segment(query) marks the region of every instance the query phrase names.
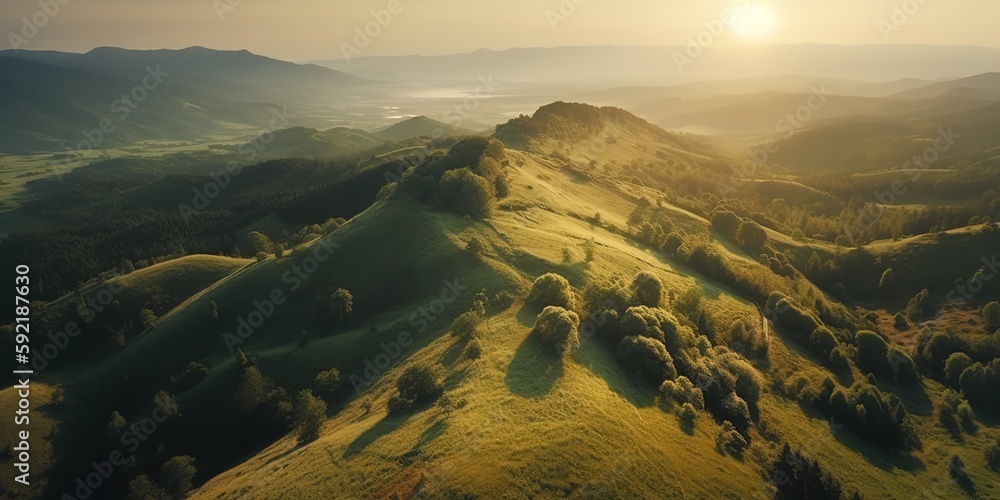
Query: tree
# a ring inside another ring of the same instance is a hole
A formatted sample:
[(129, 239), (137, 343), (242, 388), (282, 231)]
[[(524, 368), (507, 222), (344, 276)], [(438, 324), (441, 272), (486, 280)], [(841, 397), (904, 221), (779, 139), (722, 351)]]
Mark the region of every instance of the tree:
[(478, 258), (482, 257), (485, 253), (486, 249), (486, 245), (480, 237), (473, 236), (467, 244), (465, 249), (468, 253), (474, 257)]
[(887, 359), (889, 347), (885, 339), (875, 332), (862, 330), (857, 333), (856, 338), (858, 346), (857, 353), (857, 363), (859, 368), (864, 371), (870, 373), (885, 373), (888, 367), (888, 359)]
[(989, 330), (994, 331), (1000, 327), (1000, 302), (993, 301), (983, 306), (983, 318)]
[(751, 220), (744, 220), (740, 225), (737, 231), (736, 239), (744, 248), (757, 249), (763, 248), (767, 241), (767, 235), (765, 230), (758, 224)]
[(145, 329), (150, 329), (155, 327), (158, 323), (158, 319), (152, 310), (148, 309), (142, 309), (139, 314), (139, 318), (141, 323)]
[(340, 386), (342, 382), (341, 373), (335, 367), (328, 370), (319, 372), (316, 376), (314, 380), (315, 385), (321, 390), (330, 393), (336, 391)]
[(639, 372), (651, 377), (660, 385), (665, 380), (677, 378), (677, 371), (672, 359), (662, 342), (648, 337), (640, 336), (625, 336), (618, 347), (618, 355), (626, 364), (636, 368)]
[(882, 275), (879, 282), (879, 289), (883, 291), (891, 291), (894, 287), (894, 270), (890, 267), (885, 270)]
[(726, 236), (732, 238), (736, 236), (741, 220), (738, 215), (731, 211), (725, 210), (717, 210), (711, 217), (711, 222), (713, 229)]
[(353, 296), (350, 291), (339, 287), (330, 298), (330, 311), (333, 317), (341, 321), (342, 321), (349, 317), (353, 311)]
[(661, 281), (654, 274), (644, 271), (637, 274), (633, 280), (631, 286), (631, 290), (635, 305), (653, 307), (658, 307), (663, 299), (663, 286)]
[(212, 320), (219, 320), (218, 306), (215, 300), (211, 300), (209, 306), (210, 312), (210, 316)]
[(965, 370), (973, 365), (973, 361), (968, 355), (963, 352), (956, 352), (951, 354), (945, 362), (944, 371), (945, 380), (954, 387), (959, 387), (960, 379), (962, 374)]
[(1000, 472), (1000, 441), (994, 440), (989, 446), (985, 452), (985, 456), (988, 466), (995, 472)]
[(273, 243), (267, 235), (257, 231), (251, 231), (249, 234), (250, 245), (254, 253), (262, 253), (268, 254), (273, 253)]
[(470, 310), (461, 314), (453, 321), (451, 329), (451, 334), (465, 341), (471, 340), (475, 335), (477, 327), (483, 319), (483, 315), (481, 311), (477, 310)]
[(418, 364), (406, 369), (396, 382), (397, 394), (390, 402), (390, 410), (406, 408), (418, 403), (429, 401), (437, 398), (443, 391), (443, 386), (441, 380), (443, 376), (440, 365)]
[(165, 492), (175, 498), (183, 498), (193, 487), (193, 479), (198, 471), (194, 465), (195, 459), (190, 456), (175, 456), (163, 464), (161, 468), (159, 482)]
[(300, 445), (313, 441), (318, 438), (322, 425), (326, 418), (327, 404), (321, 399), (313, 395), (312, 391), (308, 389), (303, 389), (298, 392), (295, 403), (294, 410), (294, 427), (299, 433), (298, 441)]
[(585, 257), (585, 261), (589, 263), (593, 261), (595, 257), (596, 246), (593, 238), (584, 242), (582, 246), (584, 251)]
[(170, 500), (168, 493), (154, 483), (145, 473), (138, 476), (129, 482), (126, 500)]
[(477, 218), (486, 218), (491, 214), (495, 201), (495, 188), (484, 178), (472, 172), (467, 166), (463, 168), (449, 170), (442, 175), (439, 184), (439, 191), (441, 200), (448, 209), (458, 213), (467, 215)]
[(572, 310), (575, 306), (575, 298), (571, 287), (568, 281), (563, 277), (557, 274), (551, 273), (547, 273), (536, 279), (529, 294), (527, 301), (536, 307), (543, 308), (547, 306), (556, 306)]
[(117, 437), (127, 428), (127, 421), (123, 417), (118, 411), (114, 411), (111, 415), (110, 421), (107, 428), (109, 435)]
[(576, 313), (557, 306), (548, 306), (537, 316), (532, 332), (538, 334), (545, 343), (555, 348), (556, 352), (565, 357), (580, 345), (578, 333), (580, 321)]

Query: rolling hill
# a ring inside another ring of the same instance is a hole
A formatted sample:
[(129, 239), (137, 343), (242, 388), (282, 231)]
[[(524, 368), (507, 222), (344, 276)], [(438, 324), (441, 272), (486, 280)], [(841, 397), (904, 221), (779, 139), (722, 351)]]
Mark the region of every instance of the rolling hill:
[[(63, 386), (62, 422), (50, 441), (56, 460), (46, 494), (65, 492), (93, 460), (120, 446), (106, 431), (113, 411), (132, 424), (146, 417), (160, 389), (174, 396), (181, 412), (162, 423), (140, 451), (135, 470), (116, 472), (100, 494), (122, 494), (135, 473), (151, 473), (170, 456), (196, 456), (198, 472), (191, 498), (323, 498), (348, 492), (357, 497), (609, 497), (710, 497), (775, 495), (774, 466), (786, 444), (812, 459), (849, 494), (858, 491), (877, 497), (914, 497), (933, 486), (941, 496), (956, 497), (968, 490), (949, 476), (952, 456), (960, 456), (977, 492), (989, 497), (1000, 488), (1000, 477), (990, 471), (983, 455), (992, 438), (986, 414), (971, 417), (984, 430), (956, 438), (939, 425), (934, 407), (946, 399), (944, 383), (928, 372), (909, 382), (890, 374), (867, 375), (856, 355), (861, 330), (875, 328), (862, 304), (838, 301), (779, 259), (809, 254), (809, 245), (822, 245), (825, 257), (841, 254), (830, 243), (798, 241), (772, 230), (761, 231), (780, 247), (752, 247), (724, 232), (717, 218), (695, 209), (700, 199), (661, 187), (684, 187), (710, 172), (724, 172), (734, 161), (719, 154), (712, 141), (666, 131), (621, 109), (557, 101), (499, 127), (493, 137), (472, 137), (405, 162), (411, 169), (380, 190), (375, 202), (343, 224), (317, 227), (313, 236), (272, 254), (192, 296), (117, 351), (85, 368), (53, 364), (45, 380)], [(649, 327), (645, 338), (663, 337), (671, 364), (705, 390), (700, 408), (687, 410), (620, 347), (621, 336), (641, 328)], [(566, 278), (564, 305), (580, 320), (578, 348), (560, 351), (545, 343), (535, 282), (549, 272)], [(337, 368), (343, 384), (323, 396), (328, 404), (315, 440), (301, 442), (279, 417), (291, 410), (291, 392), (316, 386), (317, 373)], [(921, 440), (919, 446), (884, 446), (866, 430), (866, 419), (846, 419), (825, 404), (846, 391), (864, 391), (857, 404), (885, 414)], [(423, 365), (440, 371), (441, 394), (435, 401), (400, 409), (401, 388), (412, 369)], [(804, 203), (829, 201), (832, 195), (792, 183), (771, 182), (762, 197), (782, 189), (796, 192)], [(904, 239), (885, 251), (885, 259), (932, 258), (918, 250), (927, 241)], [(825, 329), (835, 348), (849, 353), (840, 367), (813, 345)], [(351, 307), (336, 317), (324, 312), (341, 288), (351, 293)], [(730, 337), (739, 325), (757, 325), (750, 350)], [(639, 305), (642, 282), (660, 284), (654, 302)], [(479, 315), (470, 338), (459, 334), (464, 313)], [(783, 296), (791, 311), (774, 312), (774, 298)], [(953, 243), (969, 251), (979, 243), (957, 239)], [(812, 327), (790, 326), (791, 317)], [(673, 250), (660, 241), (680, 240)]]
[(473, 132), (423, 116), (418, 116), (403, 120), (383, 129), (374, 132), (373, 135), (388, 141), (400, 141), (413, 138), (424, 137), (441, 138), (454, 135), (472, 135)]

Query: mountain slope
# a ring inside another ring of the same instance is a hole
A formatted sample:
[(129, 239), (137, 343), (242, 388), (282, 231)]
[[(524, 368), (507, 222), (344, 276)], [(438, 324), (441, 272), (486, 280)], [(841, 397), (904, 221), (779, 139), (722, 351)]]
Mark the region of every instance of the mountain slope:
[(412, 118), (406, 119), (373, 133), (373, 135), (388, 141), (400, 141), (413, 138), (422, 137), (426, 137), (441, 138), (453, 135), (472, 135), (472, 131), (431, 119), (425, 116), (418, 116)]

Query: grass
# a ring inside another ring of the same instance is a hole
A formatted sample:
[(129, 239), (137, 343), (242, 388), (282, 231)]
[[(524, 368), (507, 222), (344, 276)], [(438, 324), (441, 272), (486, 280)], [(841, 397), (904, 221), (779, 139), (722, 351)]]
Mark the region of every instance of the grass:
[(0, 419), (0, 435), (3, 439), (0, 443), (0, 449), (13, 448), (18, 445), (17, 437), (19, 432), (25, 430), (29, 431), (30, 457), (30, 486), (26, 486), (14, 481), (15, 476), (21, 473), (13, 466), (17, 452), (13, 452), (15, 456), (6, 462), (0, 474), (0, 495), (11, 500), (38, 498), (45, 489), (49, 481), (47, 475), (55, 458), (53, 451), (52, 439), (58, 431), (59, 423), (56, 418), (55, 410), (58, 404), (58, 391), (56, 387), (32, 381), (30, 388), (30, 423), (26, 426), (15, 425), (13, 412), (18, 406), (19, 395), (17, 389), (10, 387), (0, 390), (0, 407), (10, 410), (9, 418)]

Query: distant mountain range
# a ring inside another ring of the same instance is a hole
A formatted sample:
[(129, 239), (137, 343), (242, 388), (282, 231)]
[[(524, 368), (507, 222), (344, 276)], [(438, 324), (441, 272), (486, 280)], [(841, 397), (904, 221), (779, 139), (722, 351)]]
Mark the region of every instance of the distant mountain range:
[(0, 118), (0, 150), (10, 153), (91, 149), (97, 150), (149, 139), (196, 139), (215, 134), (230, 134), (286, 127), (293, 124), (328, 126), (329, 122), (314, 109), (342, 99), (347, 90), (371, 83), (328, 68), (280, 61), (242, 51), (219, 51), (196, 47), (190, 49), (139, 51), (102, 47), (83, 54), (42, 51), (0, 51), (0, 103), (5, 111)]
[[(435, 56), (361, 57), (350, 60), (323, 60), (314, 63), (362, 77), (390, 81), (474, 81), (481, 76), (492, 75), (495, 81), (509, 83), (615, 84), (670, 85), (688, 82), (753, 78), (774, 75), (807, 75), (824, 79), (878, 81), (893, 81), (907, 78), (930, 79), (953, 78), (995, 71), (1000, 60), (1000, 49), (980, 47), (902, 45), (771, 45), (767, 46), (715, 46), (702, 49), (700, 53), (687, 47), (626, 47), (610, 46), (588, 47), (521, 48), (500, 51), (480, 50), (471, 53)], [(677, 64), (678, 57), (686, 62)]]

